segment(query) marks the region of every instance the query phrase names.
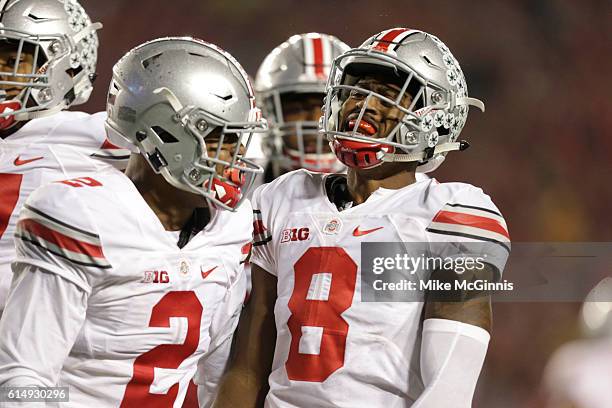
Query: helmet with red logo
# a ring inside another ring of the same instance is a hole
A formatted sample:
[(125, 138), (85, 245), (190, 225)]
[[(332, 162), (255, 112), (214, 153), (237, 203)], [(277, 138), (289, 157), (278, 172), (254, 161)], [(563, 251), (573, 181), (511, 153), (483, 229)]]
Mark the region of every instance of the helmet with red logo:
[[(419, 162), (417, 171), (425, 173), (436, 169), (442, 163), (448, 151), (463, 150), (469, 146), (466, 142), (458, 142), (457, 138), (466, 122), (469, 106), (475, 106), (484, 111), (484, 104), (479, 100), (468, 97), (466, 82), (458, 62), (444, 43), (434, 36), (422, 31), (403, 28), (393, 28), (374, 35), (357, 48), (346, 52), (335, 60), (331, 71), (321, 127), (328, 137), (335, 153), (342, 162), (351, 167), (372, 168), (386, 162)], [(401, 113), (393, 128), (384, 135), (376, 135), (378, 130), (376, 124), (368, 122), (366, 113), (374, 102), (397, 108)], [(380, 74), (397, 79), (397, 91), (392, 97), (358, 86), (357, 81), (368, 74)], [(349, 97), (362, 99), (362, 109), (343, 123), (340, 114), (342, 106)], [(412, 98), (405, 98), (407, 93)]]
[[(243, 157), (254, 132), (266, 132), (267, 126), (255, 104), (254, 95), (249, 79), (240, 64), (228, 53), (209, 43), (196, 39), (175, 37), (154, 40), (141, 45), (128, 52), (113, 68), (113, 79), (108, 93), (106, 129), (111, 142), (143, 155), (155, 172), (160, 174), (174, 187), (206, 197), (214, 206), (233, 211), (242, 203), (257, 174), (264, 171), (261, 167)], [(224, 151), (230, 144), (232, 153)]]
[[(323, 135), (318, 132), (318, 119), (312, 120), (285, 121), (287, 106), (285, 101), (291, 96), (298, 98), (308, 95), (320, 96), (320, 105), (322, 105), (329, 73), (333, 59), (349, 49), (347, 45), (332, 35), (316, 33), (307, 33), (293, 36), (270, 52), (261, 65), (256, 75), (255, 86), (258, 100), (262, 107), (263, 112), (270, 125), (270, 130), (264, 140), (264, 148), (272, 164), (274, 175), (278, 176), (281, 170), (290, 170), (305, 168), (313, 171), (336, 172), (345, 169), (332, 152), (326, 152), (328, 144)], [(289, 141), (290, 137), (296, 138), (296, 144)]]
[(77, 0), (0, 0), (0, 35), (5, 59), (5, 70), (0, 73), (0, 129), (6, 129), (14, 125), (16, 121), (24, 121), (54, 114), (71, 106), (86, 103), (92, 91), (97, 59), (98, 38), (95, 32), (103, 26), (99, 23), (93, 23)]

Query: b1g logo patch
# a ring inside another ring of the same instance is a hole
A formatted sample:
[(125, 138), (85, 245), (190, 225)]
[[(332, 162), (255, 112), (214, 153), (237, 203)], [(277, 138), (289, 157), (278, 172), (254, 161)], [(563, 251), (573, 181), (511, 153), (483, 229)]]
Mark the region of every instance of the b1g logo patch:
[(150, 270), (143, 273), (143, 278), (140, 283), (169, 283), (170, 281), (169, 275), (167, 271)]
[(302, 228), (296, 228), (286, 229), (282, 231), (280, 243), (293, 242), (300, 241), (304, 241), (308, 239), (310, 235), (309, 228), (304, 227)]

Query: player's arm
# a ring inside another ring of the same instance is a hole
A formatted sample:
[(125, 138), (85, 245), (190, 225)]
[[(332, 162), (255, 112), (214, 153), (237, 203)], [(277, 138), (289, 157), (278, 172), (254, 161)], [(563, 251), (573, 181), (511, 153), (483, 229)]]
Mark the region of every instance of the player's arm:
[(52, 183), (31, 194), (21, 211), (15, 234), (16, 258), (12, 265), (14, 275), (8, 300), (0, 325), (0, 386), (12, 385), (55, 386), (63, 364), (71, 349), (85, 320), (88, 298), (95, 284), (110, 266), (102, 251), (102, 246), (91, 216), (82, 205), (78, 196), (68, 184)]
[(484, 361), (489, 343), (492, 317), (490, 297), (488, 293), (471, 290), (461, 283), (478, 281), (494, 282), (500, 279), (510, 248), (509, 237), (504, 219), (490, 199), (481, 190), (470, 186), (462, 190), (443, 206), (426, 229), (434, 252), (444, 258), (451, 257), (467, 266), (467, 259), (476, 260), (470, 267), (458, 267), (433, 271), (431, 279), (449, 284), (450, 290), (427, 292), (422, 333), (421, 360), (421, 372), (425, 390), (413, 406), (420, 408), (446, 406), (461, 407), (471, 407), (473, 395)]
[(61, 368), (72, 347), (84, 321), (87, 305), (87, 293), (80, 288), (56, 274), (31, 265), (17, 264), (14, 268), (14, 277), (4, 315), (0, 323), (0, 387), (19, 387), (30, 386), (45, 387), (56, 386)]
[(261, 407), (268, 391), (268, 377), (271, 370), (276, 340), (276, 329), (274, 317), (274, 307), (277, 295), (277, 278), (254, 263), (252, 269), (252, 295), (242, 314), (236, 333), (232, 356), (228, 370), (222, 380), (218, 396), (214, 408), (238, 408)]
[[(480, 293), (456, 290), (441, 292), (429, 291), (425, 307), (421, 355), (421, 371), (425, 389), (413, 406), (422, 408), (443, 406), (464, 407), (471, 407), (473, 394), (485, 359), (489, 341), (492, 315), (491, 311), (490, 296)], [(487, 264), (483, 270), (468, 270), (459, 275), (452, 271), (435, 271), (430, 278), (454, 285), (455, 281), (479, 279), (493, 280), (492, 266)]]

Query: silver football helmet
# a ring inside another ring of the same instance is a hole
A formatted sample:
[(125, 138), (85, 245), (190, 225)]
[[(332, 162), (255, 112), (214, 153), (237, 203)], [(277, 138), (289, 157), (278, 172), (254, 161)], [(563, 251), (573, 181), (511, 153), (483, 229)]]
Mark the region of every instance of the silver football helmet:
[[(349, 47), (334, 36), (317, 33), (293, 35), (269, 53), (259, 68), (256, 76), (255, 85), (258, 100), (271, 129), (264, 139), (263, 148), (270, 159), (275, 178), (283, 171), (304, 168), (315, 171), (337, 172), (345, 169), (332, 152), (324, 153), (324, 147), (327, 143), (318, 131), (318, 121), (285, 121), (283, 99), (290, 94), (299, 97), (304, 94), (320, 94), (322, 106), (329, 73), (334, 58), (347, 51)], [(304, 140), (316, 140), (316, 149), (308, 149)], [(297, 149), (289, 143), (288, 137), (297, 137)]]
[[(0, 42), (6, 52), (14, 52), (12, 67), (0, 72), (0, 128), (7, 128), (13, 125), (15, 121), (22, 121), (50, 115), (74, 105), (85, 103), (92, 92), (97, 60), (98, 39), (96, 31), (102, 28), (101, 24), (92, 22), (80, 4), (75, 0), (0, 0)], [(23, 61), (33, 56), (31, 70), (24, 72)], [(22, 90), (16, 97), (9, 97), (6, 91), (18, 87)]]
[[(484, 104), (479, 100), (468, 97), (466, 81), (458, 62), (444, 43), (434, 36), (422, 31), (403, 28), (393, 28), (374, 35), (357, 48), (346, 52), (335, 60), (330, 77), (321, 125), (323, 133), (327, 135), (333, 150), (341, 161), (350, 167), (373, 168), (385, 162), (419, 162), (418, 171), (424, 173), (435, 170), (442, 162), (449, 151), (463, 150), (469, 146), (466, 142), (456, 142), (466, 121), (469, 106), (475, 106), (484, 111)], [(403, 116), (389, 133), (382, 138), (371, 137), (376, 131), (372, 125), (363, 120), (367, 107), (376, 102), (395, 107), (402, 112)], [(369, 74), (380, 74), (398, 78), (401, 85), (398, 94), (391, 99), (385, 95), (356, 86), (357, 80)], [(363, 100), (362, 107), (357, 117), (348, 123), (340, 123), (339, 113), (343, 104), (349, 96)], [(401, 105), (407, 91), (412, 98), (408, 106)]]
[[(266, 132), (267, 126), (255, 104), (253, 91), (245, 71), (230, 54), (213, 45), (197, 39), (173, 37), (154, 40), (132, 49), (113, 67), (113, 76), (108, 95), (106, 129), (111, 142), (142, 154), (156, 172), (162, 174), (166, 181), (177, 188), (205, 196), (212, 205), (228, 210), (235, 210), (243, 200), (257, 173), (261, 173), (264, 169), (242, 156), (249, 145), (253, 132)], [(231, 158), (223, 157), (222, 144), (233, 143)], [(214, 154), (209, 155), (207, 143), (218, 144)]]

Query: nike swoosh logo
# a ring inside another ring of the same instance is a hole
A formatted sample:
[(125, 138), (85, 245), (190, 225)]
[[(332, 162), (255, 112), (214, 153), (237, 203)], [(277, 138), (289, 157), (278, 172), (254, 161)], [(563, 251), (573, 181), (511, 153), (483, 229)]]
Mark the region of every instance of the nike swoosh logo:
[(203, 279), (205, 279), (219, 266), (214, 266), (214, 267), (207, 271), (202, 271), (202, 268), (201, 270), (201, 274)]
[(357, 226), (354, 230), (353, 232), (353, 236), (358, 237), (366, 235), (372, 233), (381, 229), (385, 227), (379, 227), (368, 230), (359, 230), (359, 226)]
[(19, 155), (14, 161), (14, 165), (16, 166), (20, 166), (37, 161), (42, 159), (45, 157), (37, 157), (30, 159), (26, 159), (22, 160)]

